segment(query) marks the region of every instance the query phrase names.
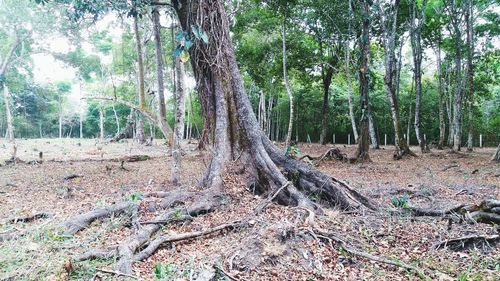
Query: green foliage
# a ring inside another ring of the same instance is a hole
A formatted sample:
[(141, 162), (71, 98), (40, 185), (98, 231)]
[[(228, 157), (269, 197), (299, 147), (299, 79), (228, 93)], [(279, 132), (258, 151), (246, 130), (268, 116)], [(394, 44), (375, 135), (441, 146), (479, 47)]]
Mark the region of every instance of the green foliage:
[(406, 193), (399, 197), (393, 197), (391, 201), (392, 205), (397, 208), (409, 208), (411, 207), (409, 194), (408, 196)]
[(297, 147), (293, 146), (288, 146), (285, 152), (285, 155), (288, 156), (296, 156), (300, 154), (300, 150)]
[(144, 193), (137, 191), (139, 192), (135, 192), (130, 196), (130, 200), (133, 202), (139, 201), (143, 199), (144, 197)]
[(176, 274), (177, 269), (176, 271), (175, 265), (171, 264), (156, 263), (154, 267), (153, 271), (155, 278), (155, 279), (162, 280), (174, 280)]

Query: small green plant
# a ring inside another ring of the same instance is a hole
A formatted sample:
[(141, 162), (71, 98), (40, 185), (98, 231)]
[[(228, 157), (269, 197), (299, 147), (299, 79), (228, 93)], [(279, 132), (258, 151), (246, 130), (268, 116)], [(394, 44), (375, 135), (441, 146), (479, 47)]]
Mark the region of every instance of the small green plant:
[(182, 213), (181, 209), (177, 209), (174, 213), (174, 218), (177, 219), (181, 217)]
[(172, 264), (170, 264), (156, 263), (154, 267), (154, 275), (156, 279), (163, 280), (170, 280), (174, 279), (176, 270), (175, 266)]
[(144, 194), (141, 192), (135, 192), (130, 196), (130, 200), (133, 201), (133, 202), (142, 200), (144, 198)]
[(285, 155), (288, 156), (296, 156), (300, 154), (300, 150), (294, 146), (288, 146), (285, 152)]
[(406, 193), (399, 197), (393, 197), (391, 201), (392, 205), (397, 208), (409, 208), (411, 207), (410, 200), (409, 202), (410, 198), (409, 195)]

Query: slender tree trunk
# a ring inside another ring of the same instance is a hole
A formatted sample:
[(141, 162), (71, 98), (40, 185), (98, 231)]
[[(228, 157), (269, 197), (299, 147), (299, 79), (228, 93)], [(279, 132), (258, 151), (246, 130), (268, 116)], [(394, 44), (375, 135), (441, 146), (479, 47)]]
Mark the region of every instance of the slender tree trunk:
[(283, 74), (285, 87), (289, 98), (290, 110), (288, 128), (286, 137), (285, 142), (285, 147), (288, 147), (290, 145), (292, 133), (293, 125), (294, 107), (293, 96), (290, 84), (289, 83), (288, 75), (287, 71), (286, 52), (286, 17), (284, 17), (284, 19), (282, 29), (282, 47), (283, 69)]
[(7, 139), (12, 142), (14, 141), (14, 130), (13, 119), (10, 107), (10, 102), (8, 86), (0, 81), (0, 87), (3, 88), (3, 95), (5, 111), (7, 121), (6, 138)]
[[(403, 132), (401, 124), (400, 115), (398, 94), (399, 90), (399, 81), (402, 58), (402, 49), (403, 41), (399, 42), (399, 46), (396, 46), (397, 17), (399, 6), (399, 1), (397, 1), (389, 8), (388, 12), (381, 13), (384, 48), (385, 56), (385, 70), (384, 83), (387, 97), (389, 101), (391, 114), (395, 135), (395, 147), (394, 158), (399, 159), (405, 155), (414, 155), (405, 141), (403, 136)], [(398, 49), (398, 56), (396, 56), (396, 47), (400, 47)]]
[[(413, 54), (414, 70), (415, 94), (415, 113), (414, 126), (417, 140), (422, 153), (428, 153), (429, 149), (426, 143), (422, 129), (421, 119), (422, 87), (422, 72), (421, 67), (422, 61), (422, 57), (421, 34), (423, 25), (425, 21), (425, 13), (427, 2), (427, 0), (422, 1), (421, 13), (417, 17), (417, 5), (416, 1), (410, 1), (410, 11), (411, 23), (410, 34), (412, 50)], [(416, 22), (418, 19), (418, 25)]]
[(362, 19), (362, 26), (361, 35), (359, 40), (360, 54), (359, 76), (360, 92), (360, 105), (361, 109), (360, 132), (357, 151), (355, 157), (359, 161), (370, 161), (369, 152), (370, 137), (369, 132), (369, 118), (370, 114), (369, 99), (369, 64), (370, 40), (370, 5), (367, 0), (360, 0)]
[(474, 28), (473, 24), (474, 20), (473, 9), (473, 0), (468, 0), (468, 4), (466, 16), (467, 34), (467, 47), (468, 45), (467, 54), (467, 74), (468, 96), (468, 133), (467, 150), (472, 152), (473, 148), (473, 116), (474, 94), (474, 72), (473, 68), (474, 46), (474, 38), (473, 40), (474, 32)]
[(154, 7), (152, 13), (153, 29), (155, 45), (155, 52), (157, 72), (157, 78), (158, 110), (158, 120), (159, 126), (162, 132), (165, 137), (168, 144), (172, 143), (171, 142), (171, 138), (172, 130), (169, 126), (166, 119), (166, 108), (164, 90), (164, 69), (161, 40), (161, 30), (159, 12), (158, 7)]
[(185, 79), (184, 66), (180, 59), (181, 58), (175, 58), (175, 101), (176, 105), (175, 110), (175, 119), (173, 139), (172, 155), (173, 157), (171, 173), (171, 179), (174, 186), (180, 185), (181, 156), (181, 142), (183, 138), (184, 132), (185, 103), (186, 91), (184, 80)]
[(139, 107), (143, 109), (146, 108), (145, 95), (145, 90), (144, 67), (143, 58), (142, 43), (140, 37), (138, 17), (134, 15), (133, 19), (134, 23), (133, 22), (134, 35), (137, 53), (138, 75), (138, 89), (139, 103)]
[(357, 143), (358, 141), (358, 133), (354, 111), (353, 101), (352, 88), (352, 80), (350, 69), (350, 56), (349, 41), (346, 41), (345, 48), (345, 68), (347, 80), (347, 87), (348, 103), (349, 113), (351, 124), (352, 130), (354, 137), (355, 142)]
[(444, 147), (445, 133), (446, 128), (445, 123), (445, 118), (444, 114), (445, 109), (444, 106), (445, 100), (444, 102), (443, 83), (442, 71), (441, 56), (441, 51), (440, 42), (438, 42), (436, 48), (435, 46), (435, 51), (437, 60), (438, 92), (439, 114), (439, 139), (437, 147), (440, 151)]
[(267, 124), (266, 125), (267, 121), (266, 103), (266, 99), (265, 94), (262, 89), (259, 92), (259, 105), (258, 109), (259, 117), (259, 122), (261, 129), (265, 132), (266, 132)]
[(63, 98), (59, 97), (59, 138), (61, 139), (63, 136), (63, 116), (62, 103), (62, 99)]
[(448, 140), (447, 142), (449, 147), (452, 148), (453, 146), (454, 127), (453, 122), (454, 118), (453, 117), (453, 101), (452, 103), (453, 97), (453, 93), (451, 83), (451, 72), (450, 68), (447, 68), (447, 90), (446, 105), (448, 121)]
[(113, 103), (112, 108), (114, 115), (117, 128), (116, 133), (117, 135), (120, 131), (120, 124), (118, 115), (114, 104)]
[(139, 144), (144, 144), (146, 143), (146, 139), (144, 127), (144, 119), (142, 115), (139, 111), (135, 111), (136, 119), (136, 123), (135, 121), (136, 127), (136, 131), (135, 138)]
[(99, 121), (100, 127), (100, 140), (103, 141), (105, 137), (104, 126), (104, 111), (102, 107), (102, 105), (100, 105), (99, 108), (99, 117), (100, 123)]

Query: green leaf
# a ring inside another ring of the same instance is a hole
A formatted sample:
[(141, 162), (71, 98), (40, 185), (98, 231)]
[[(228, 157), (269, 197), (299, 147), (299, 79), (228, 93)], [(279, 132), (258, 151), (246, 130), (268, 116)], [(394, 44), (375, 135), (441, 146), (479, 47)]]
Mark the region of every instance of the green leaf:
[(181, 62), (185, 63), (185, 62), (189, 61), (190, 57), (189, 51), (188, 53), (185, 49), (181, 54), (180, 57)]

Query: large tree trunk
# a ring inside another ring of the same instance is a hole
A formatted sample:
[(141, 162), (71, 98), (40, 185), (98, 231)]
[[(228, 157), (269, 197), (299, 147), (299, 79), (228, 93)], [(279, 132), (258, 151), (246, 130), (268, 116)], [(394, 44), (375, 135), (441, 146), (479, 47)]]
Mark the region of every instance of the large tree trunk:
[(452, 103), (453, 97), (451, 82), (451, 67), (447, 67), (447, 79), (446, 90), (447, 94), (445, 103), (447, 112), (448, 128), (448, 138), (447, 143), (450, 148), (454, 147), (453, 146), (453, 139), (454, 133), (453, 128), (454, 130), (453, 121), (453, 107)]
[(144, 123), (143, 116), (137, 111), (135, 112), (136, 118), (136, 132), (135, 137), (136, 141), (140, 144), (144, 144), (146, 143), (146, 139), (144, 127)]
[(183, 138), (184, 132), (185, 103), (186, 91), (184, 80), (185, 79), (184, 66), (180, 59), (181, 58), (175, 58), (175, 105), (176, 103), (175, 112), (175, 120), (173, 138), (172, 156), (173, 156), (171, 175), (172, 184), (175, 186), (180, 185), (181, 154), (181, 142)]
[(439, 139), (437, 149), (443, 149), (444, 145), (445, 135), (446, 126), (445, 125), (445, 110), (444, 105), (445, 107), (444, 95), (442, 71), (441, 56), (441, 48), (440, 46), (441, 42), (437, 42), (437, 45), (435, 49), (436, 56), (437, 60), (438, 92), (439, 114)]
[(14, 130), (12, 114), (10, 108), (10, 104), (9, 91), (7, 85), (1, 82), (0, 83), (0, 87), (3, 88), (3, 95), (5, 111), (7, 122), (7, 126), (5, 138), (10, 141), (14, 141)]
[(284, 82), (285, 86), (289, 99), (290, 108), (288, 128), (285, 140), (285, 147), (288, 147), (290, 145), (292, 133), (293, 125), (294, 109), (293, 94), (289, 82), (287, 69), (286, 54), (286, 17), (284, 17), (282, 28), (282, 50), (283, 70)]
[(157, 71), (157, 86), (158, 108), (158, 121), (159, 127), (163, 134), (166, 138), (167, 143), (170, 144), (171, 140), (172, 130), (168, 124), (166, 118), (166, 108), (164, 90), (164, 69), (161, 40), (161, 28), (159, 14), (159, 7), (154, 7), (152, 13), (153, 29), (155, 45), (155, 52)]
[[(425, 11), (427, 3), (427, 0), (423, 0), (421, 9), (422, 9), (419, 17), (417, 17), (417, 5), (416, 1), (410, 1), (411, 24), (410, 33), (411, 43), (413, 55), (414, 69), (415, 95), (415, 113), (414, 126), (417, 140), (419, 144), (422, 153), (426, 153), (430, 151), (427, 145), (422, 131), (421, 120), (422, 81), (422, 71), (421, 67), (422, 61), (422, 57), (421, 34), (423, 25), (425, 21)], [(418, 19), (418, 25), (416, 22)]]
[(370, 42), (370, 5), (367, 0), (360, 0), (360, 8), (362, 20), (361, 35), (359, 39), (360, 55), (359, 75), (360, 93), (360, 106), (361, 110), (360, 129), (360, 134), (358, 142), (358, 146), (355, 157), (359, 161), (370, 161), (369, 152), (370, 137), (369, 132), (369, 118), (370, 114), (369, 97), (369, 64)]
[(403, 135), (400, 117), (398, 94), (399, 84), (399, 74), (402, 60), (401, 53), (403, 42), (399, 42), (398, 60), (396, 57), (396, 39), (397, 17), (399, 6), (399, 1), (396, 1), (389, 9), (389, 10), (380, 16), (383, 20), (382, 25), (385, 56), (385, 70), (384, 83), (387, 97), (389, 101), (391, 114), (395, 135), (395, 150), (394, 155), (395, 159), (399, 159), (405, 155), (414, 155), (405, 141)]
[[(228, 23), (223, 1), (217, 0), (194, 1), (190, 0), (172, 1), (184, 31), (190, 32), (192, 25), (199, 25), (208, 35), (210, 41), (207, 45), (198, 39), (190, 50), (191, 60), (198, 84), (198, 92), (202, 101), (212, 100), (214, 109), (212, 117), (206, 115), (205, 119), (214, 120), (214, 146), (211, 161), (202, 183), (205, 188), (222, 188), (222, 174), (230, 159), (241, 153), (240, 159), (245, 162), (246, 170), (251, 172), (261, 192), (277, 191), (282, 188), (276, 199), (283, 204), (304, 206), (310, 208), (317, 207), (302, 192), (310, 192), (317, 194), (331, 204), (348, 208), (358, 205), (346, 196), (346, 187), (335, 180), (320, 173), (303, 163), (285, 155), (282, 150), (275, 146), (260, 129), (248, 97), (244, 89), (229, 33)], [(287, 182), (293, 179), (292, 185)]]
[(468, 5), (466, 14), (467, 36), (467, 65), (468, 105), (468, 133), (467, 150), (472, 152), (473, 148), (473, 115), (474, 93), (474, 73), (473, 68), (474, 46), (474, 41), (473, 37), (474, 33), (473, 20), (474, 22), (473, 13), (473, 4), (472, 0), (468, 0)]

